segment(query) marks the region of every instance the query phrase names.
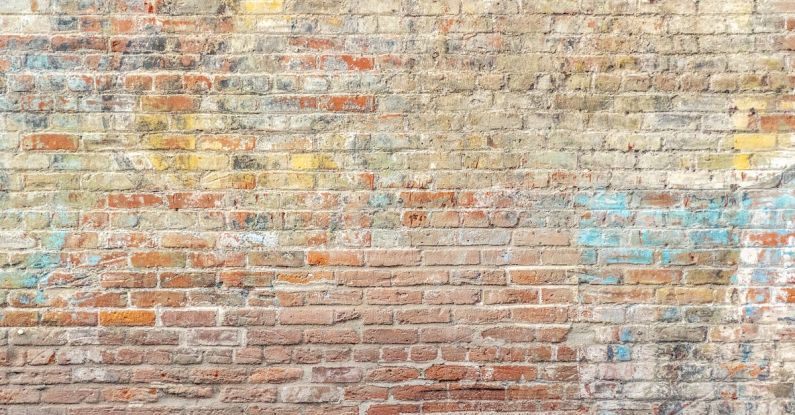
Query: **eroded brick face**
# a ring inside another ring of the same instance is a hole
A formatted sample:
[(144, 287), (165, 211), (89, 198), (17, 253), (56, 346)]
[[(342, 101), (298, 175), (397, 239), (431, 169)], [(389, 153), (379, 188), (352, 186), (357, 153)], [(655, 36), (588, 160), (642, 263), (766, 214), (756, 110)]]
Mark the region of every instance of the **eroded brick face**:
[(7, 0), (0, 2), (0, 415), (163, 414), (182, 415), (512, 413), (583, 414), (795, 414), (795, 173), (787, 168), (795, 164), (795, 1), (783, 0)]

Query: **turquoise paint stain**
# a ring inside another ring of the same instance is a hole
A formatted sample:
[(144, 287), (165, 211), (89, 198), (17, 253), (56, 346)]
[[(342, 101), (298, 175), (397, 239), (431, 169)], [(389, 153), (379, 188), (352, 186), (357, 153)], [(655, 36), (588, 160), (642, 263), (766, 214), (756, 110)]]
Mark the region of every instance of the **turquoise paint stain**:
[(749, 211), (745, 210), (738, 210), (740, 211), (728, 212), (724, 212), (724, 221), (728, 223), (728, 225), (738, 227), (744, 227), (748, 225), (751, 219), (751, 215)]
[(591, 265), (596, 263), (597, 259), (597, 251), (592, 249), (589, 249), (582, 251), (580, 255), (580, 263), (584, 265)]
[(631, 348), (627, 346), (623, 345), (612, 345), (607, 348), (607, 361), (627, 361), (631, 360)]
[(752, 272), (751, 279), (752, 283), (756, 285), (765, 285), (769, 284), (770, 280), (768, 273), (762, 269), (756, 269)]
[(628, 201), (627, 195), (623, 193), (615, 193), (599, 192), (591, 196), (584, 194), (577, 195), (574, 200), (576, 205), (585, 207), (592, 210), (610, 210), (627, 209)]
[(620, 231), (612, 230), (593, 229), (583, 229), (578, 232), (578, 243), (583, 246), (601, 246), (612, 247), (619, 246), (621, 242), (621, 236)]
[(784, 194), (779, 196), (774, 199), (772, 204), (774, 209), (795, 209), (795, 195), (789, 194)]
[(47, 300), (44, 291), (40, 289), (41, 290), (38, 290), (33, 300), (36, 304), (43, 305), (45, 304)]
[(752, 351), (752, 346), (749, 344), (741, 344), (740, 347), (741, 358), (742, 362), (747, 363), (750, 359), (750, 358)]
[(380, 208), (388, 207), (391, 203), (391, 199), (390, 195), (383, 193), (379, 193), (377, 194), (373, 194), (368, 201), (368, 203), (371, 207)]
[(65, 231), (55, 231), (42, 241), (43, 245), (47, 248), (57, 250), (61, 250), (65, 243), (67, 232)]
[(756, 307), (752, 306), (747, 306), (743, 308), (743, 313), (747, 320), (755, 320), (759, 311), (760, 310)]
[(653, 251), (648, 249), (620, 248), (622, 249), (613, 249), (605, 253), (605, 262), (608, 264), (624, 264), (647, 265), (652, 263), (653, 259)]
[(615, 285), (621, 283), (621, 278), (617, 276), (583, 274), (578, 276), (578, 281), (580, 284), (603, 285)]
[(681, 254), (684, 251), (678, 250), (663, 250), (661, 253), (661, 263), (664, 265), (671, 265), (675, 261), (675, 257)]
[(633, 336), (632, 332), (630, 328), (624, 327), (626, 328), (622, 328), (619, 332), (619, 340), (622, 342), (630, 342), (633, 340)]
[(87, 265), (91, 266), (95, 266), (99, 264), (101, 262), (102, 258), (100, 255), (92, 254), (86, 257), (85, 261)]
[(57, 267), (60, 263), (60, 254), (54, 253), (34, 253), (29, 256), (26, 261), (26, 268), (40, 269)]
[(729, 245), (731, 238), (732, 240), (729, 230), (725, 229), (714, 229), (710, 230), (702, 230), (692, 231), (687, 235), (695, 247), (716, 246), (724, 246)]
[(29, 305), (33, 304), (38, 305), (42, 305), (46, 303), (46, 298), (43, 290), (37, 290), (36, 294), (25, 293), (21, 293), (18, 298), (19, 302), (24, 305)]
[(19, 288), (36, 288), (41, 280), (47, 277), (49, 273), (39, 273), (19, 271), (13, 271), (1, 274), (0, 275), (0, 288), (6, 288), (10, 289)]
[(670, 307), (665, 309), (661, 317), (661, 321), (670, 322), (679, 321), (682, 317), (682, 313), (681, 309), (674, 307)]
[(675, 210), (667, 211), (665, 214), (667, 224), (669, 225), (690, 227), (691, 226), (718, 226), (720, 223), (721, 211), (715, 210), (692, 211), (688, 210), (677, 209)]
[(50, 60), (47, 55), (28, 55), (25, 60), (25, 64), (28, 69), (51, 69)]

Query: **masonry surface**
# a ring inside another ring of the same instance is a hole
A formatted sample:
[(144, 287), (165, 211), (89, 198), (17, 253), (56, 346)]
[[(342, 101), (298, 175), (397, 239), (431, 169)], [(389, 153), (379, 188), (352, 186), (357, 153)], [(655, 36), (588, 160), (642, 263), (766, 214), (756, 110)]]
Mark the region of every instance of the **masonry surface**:
[(795, 0), (5, 0), (0, 3), (0, 415), (262, 415), (266, 414), (381, 415), (445, 413), (644, 414), (795, 414), (795, 84)]

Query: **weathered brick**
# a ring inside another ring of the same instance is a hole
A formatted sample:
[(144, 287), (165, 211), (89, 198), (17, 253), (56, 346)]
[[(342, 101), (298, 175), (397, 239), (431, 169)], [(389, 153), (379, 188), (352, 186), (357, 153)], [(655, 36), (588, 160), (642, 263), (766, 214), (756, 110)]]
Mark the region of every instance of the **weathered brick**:
[(468, 0), (291, 0), (47, 1), (9, 0), (0, 5), (0, 331), (0, 414), (217, 414), (584, 413), (790, 413), (794, 291), (791, 286), (795, 107), (791, 55), (795, 47), (792, 0), (492, 1)]
[(43, 133), (39, 134), (31, 134), (22, 137), (21, 144), (22, 149), (27, 150), (57, 151), (58, 150), (68, 150), (72, 151), (77, 150), (79, 142), (77, 136), (70, 134)]

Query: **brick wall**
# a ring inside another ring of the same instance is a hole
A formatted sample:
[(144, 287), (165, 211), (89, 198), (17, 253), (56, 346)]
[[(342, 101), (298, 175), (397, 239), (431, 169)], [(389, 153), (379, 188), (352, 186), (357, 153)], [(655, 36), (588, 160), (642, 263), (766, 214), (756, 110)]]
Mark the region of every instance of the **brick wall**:
[(191, 415), (492, 413), (601, 414), (795, 414), (795, 220), (795, 161), (795, 1), (779, 0), (3, 0), (0, 15), (0, 415), (171, 414)]

